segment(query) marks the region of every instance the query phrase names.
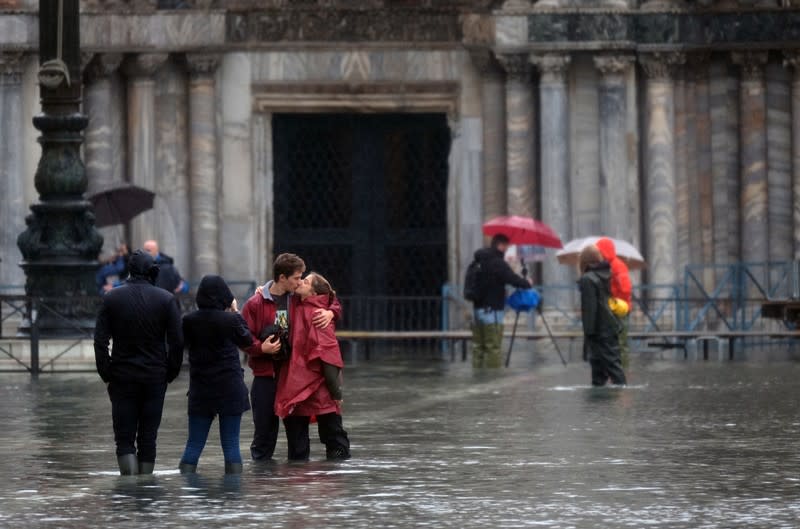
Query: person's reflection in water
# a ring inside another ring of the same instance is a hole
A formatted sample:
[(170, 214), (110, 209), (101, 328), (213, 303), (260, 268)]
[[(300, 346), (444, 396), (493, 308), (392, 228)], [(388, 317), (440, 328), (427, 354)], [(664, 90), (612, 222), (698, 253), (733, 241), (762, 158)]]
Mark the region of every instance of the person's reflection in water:
[[(597, 402), (618, 401), (626, 393), (623, 386), (595, 386), (586, 390), (585, 393), (586, 400), (590, 402)], [(628, 399), (624, 399), (624, 403), (627, 408)]]
[(129, 516), (141, 513), (152, 514), (152, 503), (162, 500), (169, 492), (154, 474), (116, 476), (111, 489), (112, 493), (110, 498), (112, 510), (117, 512), (121, 515)]

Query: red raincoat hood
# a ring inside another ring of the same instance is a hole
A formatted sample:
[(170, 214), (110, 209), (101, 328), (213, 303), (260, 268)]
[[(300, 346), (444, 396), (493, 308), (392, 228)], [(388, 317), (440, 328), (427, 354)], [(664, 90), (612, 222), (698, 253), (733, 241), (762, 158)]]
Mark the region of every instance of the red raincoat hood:
[(608, 238), (604, 237), (598, 240), (595, 244), (600, 251), (604, 259), (610, 263), (612, 261), (616, 258), (616, 254), (615, 247), (613, 241)]

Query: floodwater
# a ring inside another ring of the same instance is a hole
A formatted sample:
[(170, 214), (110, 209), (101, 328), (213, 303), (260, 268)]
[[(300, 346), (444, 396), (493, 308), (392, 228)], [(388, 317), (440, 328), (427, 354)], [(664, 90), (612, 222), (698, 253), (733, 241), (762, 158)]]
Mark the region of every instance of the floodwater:
[[(279, 440), (277, 462), (259, 465), (246, 460), (243, 475), (225, 477), (217, 433), (213, 430), (196, 475), (180, 475), (176, 469), (185, 440), (186, 373), (169, 387), (154, 476), (117, 476), (108, 399), (100, 379), (92, 374), (48, 374), (35, 381), (24, 375), (0, 374), (0, 527), (199, 527), (494, 528), (539, 527), (569, 528), (620, 527), (797, 527), (800, 522), (800, 363), (773, 363), (656, 361), (635, 363), (629, 373), (630, 387), (592, 389), (587, 364), (521, 366), (476, 374), (466, 362), (385, 360), (346, 367), (345, 426), (351, 435), (353, 459), (345, 462), (324, 462), (324, 448), (315, 441), (310, 462), (290, 464), (284, 460), (285, 439)], [(251, 415), (244, 415), (241, 446), (246, 457), (252, 430)]]

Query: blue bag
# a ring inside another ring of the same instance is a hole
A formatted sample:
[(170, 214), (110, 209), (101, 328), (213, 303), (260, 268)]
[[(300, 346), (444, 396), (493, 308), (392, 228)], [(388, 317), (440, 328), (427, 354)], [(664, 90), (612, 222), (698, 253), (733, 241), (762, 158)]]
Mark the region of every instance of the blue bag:
[(537, 307), (540, 302), (540, 295), (535, 289), (531, 288), (532, 289), (517, 289), (511, 294), (507, 300), (507, 305), (518, 312), (527, 312)]

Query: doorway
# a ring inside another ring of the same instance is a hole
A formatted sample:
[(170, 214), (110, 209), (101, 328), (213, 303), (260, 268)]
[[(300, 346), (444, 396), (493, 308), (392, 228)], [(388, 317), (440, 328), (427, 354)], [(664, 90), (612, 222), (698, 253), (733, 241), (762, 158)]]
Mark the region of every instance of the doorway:
[(328, 278), (341, 297), (438, 297), (447, 276), (447, 190), (450, 131), (444, 114), (274, 114), (273, 118), (275, 253), (291, 251), (306, 260), (308, 270), (317, 270)]

